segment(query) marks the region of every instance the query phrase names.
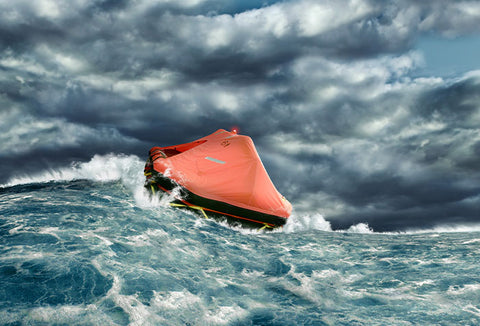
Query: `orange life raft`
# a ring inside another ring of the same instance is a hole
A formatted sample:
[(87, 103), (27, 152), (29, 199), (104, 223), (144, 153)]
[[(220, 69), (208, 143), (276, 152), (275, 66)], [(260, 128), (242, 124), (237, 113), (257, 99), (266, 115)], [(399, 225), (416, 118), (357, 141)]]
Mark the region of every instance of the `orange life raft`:
[(246, 226), (264, 228), (273, 228), (284, 225), (292, 210), (291, 204), (277, 190), (270, 179), (261, 161), (250, 137), (220, 129), (212, 134), (192, 142), (184, 144), (164, 147), (151, 147), (144, 171), (146, 178), (145, 187), (154, 193), (158, 191), (169, 193), (178, 188), (180, 195), (176, 196), (172, 206), (184, 207), (198, 211), (205, 216), (219, 217), (231, 222), (239, 222)]

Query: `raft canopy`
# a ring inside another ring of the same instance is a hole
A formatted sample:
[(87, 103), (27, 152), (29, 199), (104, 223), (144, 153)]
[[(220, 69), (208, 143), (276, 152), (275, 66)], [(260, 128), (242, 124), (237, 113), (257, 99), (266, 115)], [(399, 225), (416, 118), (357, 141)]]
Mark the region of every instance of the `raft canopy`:
[(211, 200), (224, 203), (256, 212), (280, 217), (285, 219), (289, 217), (292, 208), (290, 203), (277, 191), (265, 169), (250, 137), (220, 129), (210, 135), (189, 143), (164, 147), (153, 147), (150, 151), (150, 157), (153, 164), (152, 168), (156, 172), (167, 177), (197, 196)]

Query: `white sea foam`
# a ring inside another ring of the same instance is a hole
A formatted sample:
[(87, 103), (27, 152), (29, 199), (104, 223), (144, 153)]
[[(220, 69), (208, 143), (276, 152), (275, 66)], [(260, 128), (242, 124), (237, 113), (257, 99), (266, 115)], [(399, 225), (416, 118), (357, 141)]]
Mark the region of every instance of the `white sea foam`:
[[(331, 223), (325, 219), (322, 215), (318, 213), (310, 214), (297, 214), (293, 213), (291, 217), (287, 221), (282, 230), (286, 233), (292, 233), (313, 230), (325, 231), (330, 232), (334, 232), (331, 226)], [(335, 232), (358, 233), (374, 233), (374, 231), (370, 228), (368, 224), (364, 223), (361, 223), (350, 226), (347, 230), (335, 230)]]
[(154, 297), (151, 303), (155, 305), (156, 307), (167, 310), (186, 309), (194, 305), (201, 304), (201, 299), (197, 296), (184, 289), (183, 291), (173, 291), (166, 293), (159, 293), (154, 290)]
[(349, 227), (346, 231), (346, 232), (353, 233), (364, 233), (362, 234), (369, 233), (374, 233), (374, 231), (365, 223), (358, 223), (360, 224), (353, 225)]
[(423, 229), (411, 229), (406, 231), (405, 233), (412, 234), (435, 233), (453, 233), (476, 232), (480, 232), (480, 224), (460, 224), (456, 225), (446, 224), (444, 225), (439, 225), (431, 228)]
[(462, 242), (462, 244), (463, 244), (479, 243), (480, 241), (480, 239), (476, 238), (478, 239), (473, 239)]
[(286, 224), (284, 225), (283, 230), (286, 233), (291, 233), (312, 230), (328, 231), (332, 231), (330, 222), (326, 221), (321, 214), (317, 213), (310, 215), (308, 214), (300, 215), (293, 213), (288, 219)]
[(42, 183), (54, 181), (67, 181), (83, 179), (103, 182), (107, 182), (121, 180), (127, 185), (137, 185), (139, 177), (143, 176), (143, 163), (140, 158), (134, 155), (111, 154), (105, 155), (96, 155), (88, 162), (78, 162), (72, 163), (70, 167), (56, 169), (52, 169), (36, 174), (24, 176), (19, 176), (11, 178), (8, 183), (0, 186), (1, 187), (6, 187), (24, 184), (37, 183)]
[(231, 306), (216, 305), (214, 306), (207, 306), (207, 303), (198, 295), (196, 295), (185, 289), (181, 291), (159, 292), (154, 291), (154, 297), (150, 303), (154, 310), (160, 312), (164, 315), (169, 316), (169, 324), (182, 324), (182, 320), (195, 316), (196, 324), (203, 325), (224, 325), (229, 324), (234, 321), (243, 319), (248, 315), (247, 311), (235, 304)]
[(123, 286), (124, 286), (123, 281), (118, 275), (112, 273), (113, 279), (113, 284), (107, 294), (107, 298), (111, 299), (128, 314), (130, 321), (130, 325), (154, 325), (166, 323), (164, 319), (152, 312), (143, 304), (139, 301), (135, 295), (128, 295), (120, 294)]
[(357, 233), (360, 234), (387, 234), (391, 235), (414, 234), (421, 234), (430, 233), (433, 235), (441, 233), (453, 233), (476, 232), (480, 232), (480, 224), (463, 224), (453, 225), (449, 224), (441, 225), (429, 228), (425, 228), (409, 229), (404, 231), (382, 232), (375, 231), (366, 223), (361, 223), (355, 224), (347, 228), (347, 229), (333, 230), (330, 222), (325, 219), (320, 213), (306, 214), (296, 214), (294, 211), (287, 221), (283, 228), (283, 232), (287, 233), (306, 232), (304, 231), (314, 230), (332, 232)]
[(212, 311), (206, 311), (204, 319), (206, 325), (226, 325), (236, 320), (241, 320), (248, 316), (248, 311), (242, 308), (235, 304), (236, 305), (230, 306), (221, 306), (216, 309)]
[(94, 305), (63, 305), (65, 306), (49, 307), (39, 307), (32, 309), (23, 321), (27, 324), (76, 324), (80, 322), (82, 324), (91, 324), (114, 325), (111, 319), (102, 312)]
[(108, 154), (106, 155), (95, 155), (89, 162), (74, 162), (68, 167), (56, 169), (52, 169), (35, 174), (13, 177), (6, 184), (0, 185), (0, 187), (9, 187), (19, 185), (57, 181), (90, 180), (98, 182), (107, 182), (120, 181), (126, 188), (132, 192), (136, 203), (140, 208), (167, 207), (174, 198), (180, 197), (179, 189), (174, 189), (170, 194), (166, 194), (162, 196), (150, 196), (149, 192), (144, 188), (144, 180), (143, 169), (144, 163), (139, 157), (134, 155), (114, 154)]

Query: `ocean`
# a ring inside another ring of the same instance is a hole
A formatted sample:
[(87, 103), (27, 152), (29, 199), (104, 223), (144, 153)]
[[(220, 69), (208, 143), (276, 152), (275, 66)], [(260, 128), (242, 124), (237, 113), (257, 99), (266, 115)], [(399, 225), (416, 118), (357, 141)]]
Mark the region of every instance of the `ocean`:
[(33, 175), (15, 177), (0, 187), (0, 325), (480, 325), (480, 228), (460, 226), (377, 234), (364, 224), (353, 225), (345, 230), (332, 230), (328, 221), (317, 212), (294, 214), (283, 228), (272, 232), (251, 230), (200, 217), (194, 213), (169, 207), (170, 197), (150, 198), (143, 188), (143, 160), (136, 156), (112, 155), (94, 156), (91, 161)]

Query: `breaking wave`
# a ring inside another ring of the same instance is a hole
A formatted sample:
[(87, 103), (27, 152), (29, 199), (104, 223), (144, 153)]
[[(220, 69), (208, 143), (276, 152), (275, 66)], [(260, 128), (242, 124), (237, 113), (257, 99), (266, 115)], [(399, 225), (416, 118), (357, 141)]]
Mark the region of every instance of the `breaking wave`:
[(71, 166), (57, 169), (52, 169), (35, 174), (14, 177), (9, 180), (8, 183), (0, 186), (4, 188), (20, 185), (39, 183), (58, 182), (80, 180), (88, 180), (96, 182), (109, 182), (120, 181), (134, 196), (136, 203), (141, 207), (166, 206), (170, 200), (167, 196), (157, 199), (150, 198), (144, 189), (143, 184), (144, 180), (143, 171), (144, 162), (139, 157), (134, 155), (114, 154), (108, 154), (106, 155), (95, 155), (89, 162), (73, 162)]
[(36, 183), (42, 183), (54, 181), (69, 181), (82, 179), (103, 182), (107, 182), (121, 180), (125, 185), (132, 186), (136, 186), (143, 176), (143, 166), (144, 162), (137, 156), (133, 155), (111, 154), (105, 155), (96, 155), (88, 162), (78, 162), (72, 163), (70, 167), (56, 169), (52, 169), (36, 174), (24, 176), (19, 176), (11, 178), (8, 183), (0, 186), (1, 187), (8, 187), (25, 184)]
[(383, 232), (375, 231), (366, 223), (360, 223), (352, 225), (346, 229), (333, 229), (330, 222), (325, 219), (324, 216), (318, 213), (298, 215), (293, 213), (283, 228), (284, 232), (288, 233), (305, 232), (303, 231), (314, 230), (330, 232), (369, 234), (387, 234), (391, 235), (400, 234), (415, 234), (438, 233), (453, 233), (476, 232), (480, 232), (480, 224), (445, 224), (439, 225), (429, 228), (413, 228), (402, 231), (395, 231)]
[(375, 233), (368, 225), (367, 223), (359, 223), (351, 226), (347, 229), (341, 230), (333, 230), (330, 223), (319, 213), (298, 215), (293, 213), (283, 228), (285, 233), (292, 233), (304, 231), (309, 230), (315, 230), (331, 232), (342, 232), (355, 233), (366, 234)]

